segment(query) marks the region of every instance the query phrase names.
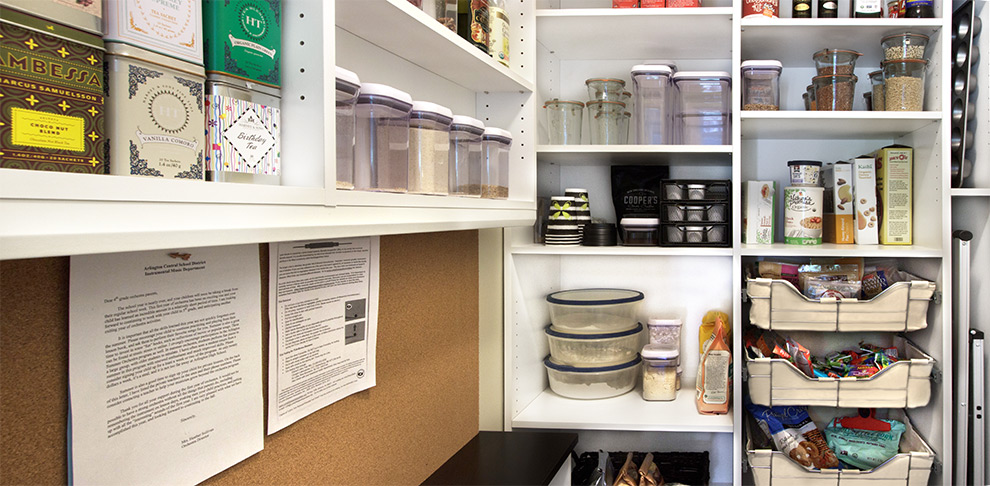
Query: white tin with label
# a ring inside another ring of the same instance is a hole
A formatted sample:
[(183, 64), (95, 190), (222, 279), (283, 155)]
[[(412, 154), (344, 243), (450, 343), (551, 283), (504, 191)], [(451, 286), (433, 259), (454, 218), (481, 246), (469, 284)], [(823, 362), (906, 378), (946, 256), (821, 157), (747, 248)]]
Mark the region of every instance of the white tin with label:
[(198, 0), (104, 0), (104, 41), (109, 42), (121, 42), (167, 55), (185, 61), (203, 65), (202, 3)]
[(280, 101), (278, 89), (224, 75), (210, 74), (207, 83), (207, 141), (209, 145), (206, 164), (208, 180), (227, 182), (241, 182), (278, 185), (280, 181)]

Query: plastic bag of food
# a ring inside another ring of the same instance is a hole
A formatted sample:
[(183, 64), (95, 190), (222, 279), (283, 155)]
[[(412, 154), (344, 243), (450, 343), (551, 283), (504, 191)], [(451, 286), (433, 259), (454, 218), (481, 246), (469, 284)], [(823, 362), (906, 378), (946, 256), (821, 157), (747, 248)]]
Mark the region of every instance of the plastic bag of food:
[(806, 280), (805, 295), (811, 299), (834, 298), (838, 299), (849, 298), (859, 298), (862, 287), (862, 281), (840, 280), (830, 277), (813, 277)]
[(648, 453), (641, 464), (638, 472), (640, 476), (639, 481), (639, 486), (664, 486), (665, 483), (663, 477), (654, 461), (654, 457), (652, 453)]
[(589, 484), (591, 486), (612, 486), (614, 479), (614, 473), (612, 465), (609, 459), (609, 454), (603, 450), (599, 450), (598, 455), (598, 466), (591, 474)]
[(614, 486), (639, 486), (639, 475), (638, 470), (634, 462), (632, 452), (628, 452), (627, 457), (623, 465), (620, 469), (615, 479)]
[(827, 444), (825, 438), (807, 413), (806, 407), (792, 406), (785, 406), (767, 407), (754, 404), (747, 399), (745, 405), (766, 435), (772, 440), (779, 451), (785, 454), (797, 463), (807, 468), (816, 467), (820, 469), (830, 469), (839, 467), (839, 461)]
[(699, 353), (703, 353), (706, 345), (712, 338), (714, 332), (716, 321), (721, 320), (725, 337), (727, 343), (731, 343), (731, 334), (732, 336), (731, 322), (727, 313), (716, 310), (710, 310), (704, 316), (699, 331)]
[(798, 274), (799, 265), (781, 262), (761, 261), (758, 264), (758, 272), (761, 278), (782, 279), (792, 283), (796, 287), (799, 285)]
[(894, 420), (882, 420), (890, 425), (890, 430), (886, 431), (869, 430), (843, 427), (842, 418), (836, 418), (831, 421), (824, 431), (828, 446), (834, 451), (839, 460), (848, 465), (863, 470), (872, 469), (884, 463), (899, 452), (900, 439), (906, 428), (902, 422)]

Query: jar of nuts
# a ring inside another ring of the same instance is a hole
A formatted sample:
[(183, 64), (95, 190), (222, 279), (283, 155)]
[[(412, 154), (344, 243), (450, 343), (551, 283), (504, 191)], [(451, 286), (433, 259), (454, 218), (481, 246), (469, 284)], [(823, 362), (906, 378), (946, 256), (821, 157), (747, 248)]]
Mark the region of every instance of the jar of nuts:
[(881, 45), (884, 52), (884, 59), (888, 61), (906, 59), (925, 59), (925, 51), (929, 41), (929, 37), (923, 34), (907, 33), (901, 34), (888, 35), (882, 38)]
[(827, 75), (817, 76), (813, 78), (815, 89), (815, 108), (819, 111), (851, 111), (855, 93), (855, 85), (858, 79), (855, 75), (847, 74), (835, 74), (833, 75)]
[(884, 76), (884, 107), (886, 111), (923, 111), (927, 61), (920, 59), (905, 59), (894, 61), (884, 61), (882, 65)]

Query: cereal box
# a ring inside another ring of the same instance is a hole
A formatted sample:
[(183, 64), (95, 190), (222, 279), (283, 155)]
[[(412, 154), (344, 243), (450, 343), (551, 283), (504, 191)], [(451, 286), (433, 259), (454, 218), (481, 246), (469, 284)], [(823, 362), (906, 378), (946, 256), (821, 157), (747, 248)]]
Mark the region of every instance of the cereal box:
[(848, 244), (854, 243), (853, 191), (852, 166), (849, 162), (837, 162), (833, 164), (829, 164), (823, 169), (824, 193), (824, 222), (823, 235), (824, 241), (829, 243)]
[(742, 212), (743, 244), (772, 244), (774, 240), (776, 181), (744, 181), (743, 186), (743, 203)]
[(873, 157), (859, 157), (853, 160), (853, 188), (854, 202), (853, 206), (856, 226), (854, 240), (856, 244), (878, 244), (878, 231), (879, 221), (877, 212), (876, 177), (875, 162)]
[(912, 245), (913, 182), (913, 149), (905, 146), (894, 145), (883, 148), (875, 153), (876, 160), (877, 190), (880, 198), (879, 229), (879, 240), (881, 244)]

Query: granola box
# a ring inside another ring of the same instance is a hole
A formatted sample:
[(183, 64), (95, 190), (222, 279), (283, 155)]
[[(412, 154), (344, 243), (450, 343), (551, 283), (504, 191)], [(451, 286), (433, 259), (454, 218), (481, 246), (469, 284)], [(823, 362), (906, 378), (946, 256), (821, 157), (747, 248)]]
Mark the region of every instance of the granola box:
[(895, 145), (883, 148), (875, 153), (877, 182), (877, 191), (880, 197), (879, 232), (879, 240), (881, 244), (896, 245), (912, 245), (913, 209), (913, 148)]
[(826, 243), (849, 244), (854, 244), (854, 233), (852, 165), (846, 161), (827, 165), (823, 170), (824, 192), (824, 219), (823, 238)]

